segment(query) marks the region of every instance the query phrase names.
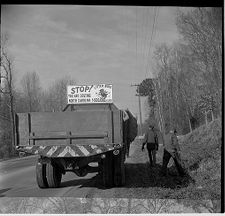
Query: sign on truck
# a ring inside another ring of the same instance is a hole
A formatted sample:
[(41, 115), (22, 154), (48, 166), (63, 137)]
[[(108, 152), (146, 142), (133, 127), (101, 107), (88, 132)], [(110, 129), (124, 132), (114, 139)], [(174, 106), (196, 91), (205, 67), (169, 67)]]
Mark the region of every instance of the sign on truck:
[(99, 84), (97, 85), (80, 85), (68, 86), (67, 89), (67, 94), (68, 104), (79, 104), (98, 103), (112, 103), (112, 85), (110, 84)]
[[(137, 121), (130, 111), (119, 110), (112, 102), (112, 85), (103, 85), (79, 86), (68, 86), (68, 102), (71, 110), (66, 108), (63, 112), (40, 112), (16, 113), (16, 149), (19, 151), (40, 155), (36, 165), (36, 177), (37, 183), (40, 188), (52, 188), (59, 187), (61, 182), (62, 176), (67, 172), (74, 172), (77, 176), (82, 177), (92, 172), (99, 172), (102, 177), (102, 184), (107, 187), (118, 186), (125, 184), (125, 171), (124, 164), (126, 155), (128, 155), (130, 143), (134, 140), (137, 134)], [(86, 94), (91, 94), (90, 99), (103, 98), (99, 103), (95, 101), (88, 103)], [(69, 99), (81, 99), (86, 98), (86, 102), (76, 101), (69, 101)], [(89, 166), (93, 162), (99, 163), (97, 167)], [(102, 89), (107, 92), (105, 97), (102, 93)], [(76, 98), (70, 95), (78, 95)]]

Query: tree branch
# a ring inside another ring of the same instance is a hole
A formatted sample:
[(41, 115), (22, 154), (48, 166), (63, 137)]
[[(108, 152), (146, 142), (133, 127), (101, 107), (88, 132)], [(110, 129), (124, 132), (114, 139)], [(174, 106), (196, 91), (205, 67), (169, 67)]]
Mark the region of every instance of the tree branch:
[(10, 121), (10, 119), (0, 114), (0, 118), (4, 119), (8, 121)]

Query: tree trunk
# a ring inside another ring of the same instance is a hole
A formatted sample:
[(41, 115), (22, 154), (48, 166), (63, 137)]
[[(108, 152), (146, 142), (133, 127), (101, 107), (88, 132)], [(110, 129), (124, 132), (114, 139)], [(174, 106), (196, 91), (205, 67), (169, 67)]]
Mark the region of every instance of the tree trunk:
[(10, 108), (11, 124), (11, 133), (12, 139), (10, 149), (11, 153), (14, 154), (15, 150), (14, 152), (15, 142), (15, 119), (14, 112), (14, 108), (13, 104), (14, 106), (13, 99), (14, 101), (13, 96), (14, 95), (10, 94)]
[(156, 96), (157, 103), (158, 109), (159, 124), (161, 132), (164, 131), (164, 124), (161, 110), (160, 101), (160, 100), (157, 88), (155, 81), (153, 83), (155, 88)]

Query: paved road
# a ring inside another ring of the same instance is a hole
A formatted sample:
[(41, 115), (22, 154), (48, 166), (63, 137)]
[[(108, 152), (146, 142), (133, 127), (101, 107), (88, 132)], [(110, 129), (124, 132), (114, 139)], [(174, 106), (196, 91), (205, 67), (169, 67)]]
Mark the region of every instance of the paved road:
[[(86, 198), (99, 197), (104, 197), (108, 198), (119, 197), (128, 198), (131, 196), (135, 198), (143, 198), (147, 196), (151, 197), (151, 194), (147, 194), (145, 187), (149, 186), (149, 187), (153, 186), (150, 178), (155, 175), (153, 173), (149, 176), (148, 158), (147, 151), (141, 152), (141, 143), (140, 139), (136, 139), (130, 146), (130, 157), (126, 159), (125, 165), (126, 173), (126, 185), (123, 187), (106, 189), (102, 187), (100, 176), (96, 173), (90, 173), (84, 177), (78, 177), (73, 173), (66, 173), (62, 178), (61, 187), (52, 189), (40, 189), (37, 185), (36, 181), (35, 166), (38, 156), (33, 156), (21, 158), (0, 162), (0, 197), (82, 197)], [(162, 159), (161, 158), (157, 158), (158, 162)]]
[[(0, 197), (72, 197), (84, 197), (88, 198), (93, 197), (113, 197), (116, 189), (115, 188), (107, 189), (102, 188), (98, 174), (99, 173), (91, 173), (84, 177), (78, 177), (73, 173), (66, 173), (66, 175), (63, 175), (61, 186), (60, 188), (48, 189), (39, 189), (36, 183), (35, 164), (38, 156), (32, 156), (0, 162)], [(138, 146), (138, 142), (131, 144), (130, 155), (134, 154), (135, 150)]]
[[(122, 187), (105, 189), (101, 187), (99, 176), (95, 173), (88, 174), (86, 177), (81, 178), (72, 173), (68, 173), (63, 176), (61, 187), (53, 189), (41, 189), (37, 186), (35, 177), (35, 164), (38, 157), (34, 156), (0, 162), (0, 213), (28, 213), (50, 213), (97, 213), (101, 214), (112, 213), (179, 213), (210, 212), (205, 206), (214, 206), (210, 200), (205, 202), (196, 204), (196, 201), (190, 201), (187, 206), (185, 199), (184, 203), (173, 198), (167, 199), (177, 191), (176, 186), (181, 184), (176, 182), (174, 177), (169, 177), (163, 178), (160, 174), (160, 164), (162, 160), (162, 146), (159, 146), (159, 151), (157, 155), (157, 167), (153, 168), (149, 168), (147, 151), (141, 151), (141, 143), (138, 139), (131, 144), (130, 153), (130, 157), (126, 159), (125, 167), (126, 169), (126, 185)], [(201, 208), (196, 210), (194, 206), (200, 206)]]

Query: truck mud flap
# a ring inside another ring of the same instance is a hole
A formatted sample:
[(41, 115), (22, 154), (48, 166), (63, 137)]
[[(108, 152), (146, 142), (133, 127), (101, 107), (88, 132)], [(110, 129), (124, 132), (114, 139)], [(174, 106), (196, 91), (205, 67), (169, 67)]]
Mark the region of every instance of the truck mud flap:
[(113, 160), (114, 166), (114, 185), (117, 186), (123, 186), (125, 183), (125, 171), (124, 156), (125, 152), (121, 150), (119, 154), (114, 156)]
[(107, 188), (109, 187), (113, 187), (114, 180), (113, 177), (113, 156), (112, 152), (108, 152), (106, 155), (106, 157), (102, 162), (102, 180), (103, 186)]

